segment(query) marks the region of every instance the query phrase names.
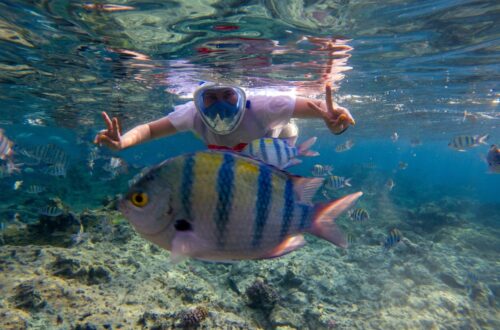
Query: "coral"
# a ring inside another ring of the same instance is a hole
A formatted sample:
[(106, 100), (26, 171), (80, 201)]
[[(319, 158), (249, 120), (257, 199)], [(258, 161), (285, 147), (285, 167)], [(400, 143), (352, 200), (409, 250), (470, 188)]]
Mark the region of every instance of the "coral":
[(246, 293), (249, 300), (249, 306), (253, 308), (260, 309), (268, 311), (271, 310), (279, 299), (278, 292), (274, 288), (260, 280), (256, 280), (247, 288)]
[(184, 328), (193, 328), (197, 327), (200, 323), (208, 317), (209, 313), (207, 308), (200, 306), (190, 310), (183, 311), (179, 313), (178, 318), (180, 321), (180, 326)]
[(19, 284), (16, 288), (16, 293), (14, 297), (13, 296), (13, 301), (16, 307), (21, 309), (37, 311), (41, 309), (47, 305), (46, 301), (42, 298), (40, 294), (36, 289), (34, 283), (30, 281)]

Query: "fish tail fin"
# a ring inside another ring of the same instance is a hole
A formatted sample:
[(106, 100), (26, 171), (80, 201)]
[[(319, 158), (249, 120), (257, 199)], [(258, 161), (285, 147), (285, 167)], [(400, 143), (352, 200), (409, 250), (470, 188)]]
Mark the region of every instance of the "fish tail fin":
[(363, 193), (361, 192), (357, 192), (343, 197), (337, 200), (327, 203), (315, 205), (315, 212), (311, 227), (307, 231), (316, 236), (324, 239), (340, 247), (347, 247), (348, 243), (344, 235), (335, 223), (335, 219), (352, 206)]
[(345, 185), (351, 187), (352, 186), (350, 181), (351, 181), (352, 178), (349, 178), (345, 180), (344, 183)]
[(482, 144), (487, 144), (486, 140), (487, 141), (489, 137), (489, 136), (487, 133), (486, 135), (480, 136), (478, 140), (479, 143)]
[(318, 152), (310, 150), (308, 149), (317, 141), (317, 137), (311, 137), (300, 145), (299, 144), (298, 151), (298, 155), (309, 156), (318, 156), (319, 154)]

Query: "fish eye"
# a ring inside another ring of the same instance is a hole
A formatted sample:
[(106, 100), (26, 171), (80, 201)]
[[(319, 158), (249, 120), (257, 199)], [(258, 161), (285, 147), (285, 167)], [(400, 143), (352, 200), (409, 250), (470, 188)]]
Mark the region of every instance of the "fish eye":
[(138, 207), (143, 207), (147, 205), (149, 200), (148, 197), (147, 193), (143, 192), (135, 192), (137, 193), (133, 193), (130, 197), (130, 202), (131, 200), (132, 204)]

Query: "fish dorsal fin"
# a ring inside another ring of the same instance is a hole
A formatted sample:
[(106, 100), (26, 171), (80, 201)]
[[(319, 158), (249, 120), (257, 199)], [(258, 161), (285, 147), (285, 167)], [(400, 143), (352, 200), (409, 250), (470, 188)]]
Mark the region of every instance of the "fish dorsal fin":
[(312, 204), (312, 199), (321, 185), (322, 185), (325, 179), (321, 177), (313, 178), (309, 178), (297, 176), (292, 177), (294, 187), (294, 191), (296, 195), (298, 202), (305, 204)]

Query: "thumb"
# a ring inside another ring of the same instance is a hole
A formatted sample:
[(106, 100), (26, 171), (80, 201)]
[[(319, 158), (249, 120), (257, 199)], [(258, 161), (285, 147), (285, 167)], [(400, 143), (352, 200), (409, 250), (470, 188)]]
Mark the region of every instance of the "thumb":
[(101, 143), (102, 143), (112, 150), (119, 150), (119, 142), (116, 141), (105, 135), (101, 135), (98, 142)]

